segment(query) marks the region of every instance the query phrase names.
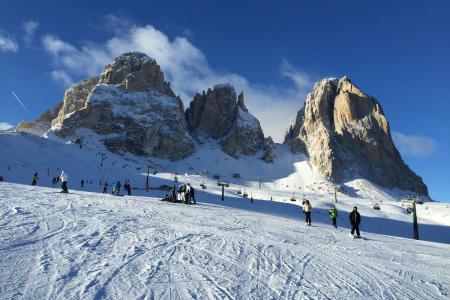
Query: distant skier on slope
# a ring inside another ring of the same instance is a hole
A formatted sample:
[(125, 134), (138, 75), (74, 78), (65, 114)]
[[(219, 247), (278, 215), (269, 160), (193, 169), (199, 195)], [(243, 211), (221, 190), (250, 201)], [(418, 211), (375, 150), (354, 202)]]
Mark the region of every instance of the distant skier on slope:
[(52, 182), (52, 187), (59, 181), (55, 178), (57, 177), (53, 177)]
[(107, 191), (109, 185), (107, 181), (106, 180), (103, 186), (103, 193), (105, 193), (106, 195)]
[(61, 193), (68, 193), (67, 183), (68, 181), (68, 177), (67, 173), (63, 172), (65, 171), (63, 169), (60, 176), (61, 183), (62, 181), (61, 188)]
[(85, 187), (84, 186), (84, 180), (82, 178), (80, 185), (81, 183), (81, 188)]
[[(190, 187), (190, 197), (194, 205), (195, 203), (196, 205), (195, 194), (195, 190), (191, 185)], [(189, 182), (188, 185), (190, 185)]]
[(124, 188), (127, 192), (129, 196), (131, 196), (131, 192), (132, 188), (131, 190), (131, 184), (130, 186), (129, 180), (125, 182), (124, 187)]
[(311, 226), (311, 219), (312, 207), (309, 201), (310, 200), (304, 200), (303, 203), (303, 211), (305, 215), (306, 223), (309, 226)]
[(361, 217), (358, 211), (356, 205), (353, 209), (353, 210), (349, 215), (349, 219), (352, 227), (351, 230), (351, 235), (354, 236), (355, 230), (357, 235), (356, 237), (358, 238), (362, 237), (360, 235), (359, 226), (361, 221)]
[(121, 187), (121, 183), (122, 182), (118, 181), (117, 182), (113, 184), (113, 195), (119, 196)]
[(0, 182), (4, 182), (5, 180), (3, 176), (0, 176)]
[(187, 183), (185, 190), (185, 203), (187, 204), (191, 204), (190, 198), (191, 196), (191, 188), (190, 183)]
[(35, 186), (37, 184), (37, 180), (40, 178), (38, 178), (38, 174), (36, 171), (32, 177), (32, 184), (30, 185)]
[(186, 189), (184, 184), (181, 184), (178, 189), (177, 200), (178, 201), (182, 203), (186, 202), (185, 201), (185, 193)]
[(338, 214), (337, 210), (335, 206), (332, 207), (334, 208), (329, 209), (329, 215), (332, 220), (332, 223), (335, 228), (337, 228), (337, 221), (336, 223), (338, 215)]
[(170, 201), (172, 202), (176, 202), (177, 199), (176, 194), (176, 185), (173, 185), (173, 187), (170, 192)]

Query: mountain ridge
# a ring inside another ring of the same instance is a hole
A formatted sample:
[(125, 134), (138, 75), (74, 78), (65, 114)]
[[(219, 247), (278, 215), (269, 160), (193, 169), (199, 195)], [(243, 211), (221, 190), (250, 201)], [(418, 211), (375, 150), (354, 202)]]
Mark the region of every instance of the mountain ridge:
[[(123, 54), (106, 66), (101, 74), (73, 85), (66, 90), (63, 103), (58, 103), (54, 109), (36, 121), (20, 123), (15, 130), (38, 133), (49, 132), (64, 139), (76, 137), (77, 128), (88, 128), (101, 135), (105, 146), (114, 153), (130, 153), (140, 156), (150, 156), (173, 160), (183, 159), (193, 154), (203, 138), (217, 140), (222, 151), (237, 159), (241, 156), (257, 155), (266, 162), (276, 164), (277, 158), (274, 149), (278, 146), (269, 138), (265, 138), (258, 119), (253, 116), (245, 106), (243, 92), (238, 95), (230, 84), (220, 84), (195, 95), (186, 111), (180, 98), (175, 95), (156, 61), (143, 53), (131, 52)], [(353, 85), (347, 76), (340, 79), (325, 79), (315, 84), (313, 91), (308, 95), (304, 107), (299, 110), (295, 123), (288, 130), (284, 143), (289, 144), (293, 153), (301, 152), (307, 154), (311, 162), (325, 178), (337, 183), (354, 178), (365, 178), (388, 188), (397, 188), (428, 196), (427, 186), (403, 161), (391, 138), (389, 125), (379, 102)]]

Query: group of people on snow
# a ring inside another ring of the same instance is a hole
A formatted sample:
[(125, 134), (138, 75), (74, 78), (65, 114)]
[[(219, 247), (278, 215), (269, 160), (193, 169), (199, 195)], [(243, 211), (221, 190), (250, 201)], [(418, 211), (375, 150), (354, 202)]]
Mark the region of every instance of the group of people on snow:
[[(184, 203), (187, 204), (196, 204), (195, 195), (195, 189), (188, 183), (186, 184), (180, 184), (178, 188), (174, 185), (161, 201)], [(351, 234), (353, 237), (356, 231), (356, 238), (361, 238), (359, 227), (361, 222), (361, 218), (360, 214), (355, 206), (349, 215), (349, 219), (351, 227)], [(67, 185), (68, 179), (68, 175), (62, 169), (60, 177), (53, 177), (52, 182), (54, 186), (57, 182), (61, 182), (61, 193), (68, 193), (68, 189)], [(302, 209), (305, 216), (306, 225), (311, 226), (312, 222), (311, 218), (312, 212), (312, 206), (309, 200), (303, 200), (302, 205)], [(336, 206), (334, 206), (327, 212), (332, 221), (332, 225), (337, 229), (337, 222), (338, 212)], [(116, 181), (111, 186), (113, 195), (120, 195), (120, 192), (122, 185), (120, 181)], [(131, 195), (132, 188), (129, 180), (126, 180), (123, 186), (128, 195)], [(38, 172), (35, 172), (32, 177), (32, 186), (36, 185), (39, 179)], [(103, 193), (107, 193), (109, 185), (106, 180), (103, 185)], [(81, 180), (81, 187), (84, 188), (84, 180)], [(4, 181), (3, 176), (0, 176), (0, 182)]]
[[(52, 185), (53, 187), (56, 183), (61, 182), (61, 193), (68, 193), (67, 183), (68, 181), (68, 175), (62, 169), (60, 176), (54, 177), (52, 179)], [(32, 177), (32, 181), (31, 185), (33, 186), (36, 186), (39, 179), (38, 174), (38, 172), (35, 172)]]
[(174, 184), (172, 189), (166, 195), (162, 200), (162, 201), (173, 202), (178, 202), (188, 204), (196, 204), (195, 195), (195, 190), (189, 183), (185, 184), (180, 184), (180, 185), (177, 190), (175, 185)]
[[(352, 211), (349, 215), (349, 219), (351, 227), (351, 234), (353, 237), (356, 231), (356, 237), (358, 238), (362, 237), (360, 235), (359, 226), (361, 222), (361, 217), (359, 212), (358, 211), (356, 206), (354, 206)], [(309, 201), (310, 200), (303, 200), (302, 204), (303, 208), (303, 212), (305, 216), (306, 224), (307, 226), (311, 226), (311, 219), (312, 207)], [(330, 210), (329, 208), (328, 214), (332, 221), (333, 226), (337, 229), (337, 222), (338, 212), (336, 206), (333, 206)]]
[[(113, 182), (111, 186), (111, 194), (118, 196), (120, 195), (121, 187), (122, 189), (122, 183), (119, 181), (115, 181), (117, 182)], [(129, 180), (125, 180), (125, 184), (123, 186), (124, 189), (130, 197), (132, 194), (132, 188), (131, 184)], [(109, 185), (108, 181), (105, 181), (103, 185), (103, 189), (102, 193), (106, 194), (107, 192), (108, 194), (108, 189)]]

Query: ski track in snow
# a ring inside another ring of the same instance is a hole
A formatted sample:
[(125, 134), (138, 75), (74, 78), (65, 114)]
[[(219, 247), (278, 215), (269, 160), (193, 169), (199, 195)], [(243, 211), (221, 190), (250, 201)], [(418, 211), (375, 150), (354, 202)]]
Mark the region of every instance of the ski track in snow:
[(38, 188), (12, 184), (1, 184), (0, 220), (0, 283), (0, 299), (368, 299), (448, 299), (450, 288), (450, 245), (372, 234), (366, 234), (367, 240), (352, 240), (345, 229), (336, 229), (320, 224), (309, 227), (296, 220), (206, 203), (190, 206), (161, 202), (154, 198), (126, 197), (80, 192), (65, 195), (56, 193), (51, 188)]

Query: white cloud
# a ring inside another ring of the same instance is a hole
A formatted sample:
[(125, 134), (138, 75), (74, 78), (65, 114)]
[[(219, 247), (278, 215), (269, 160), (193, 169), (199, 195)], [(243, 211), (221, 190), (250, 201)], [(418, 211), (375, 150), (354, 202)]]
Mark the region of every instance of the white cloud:
[(6, 130), (11, 128), (14, 127), (14, 126), (6, 122), (0, 122), (0, 130)]
[(437, 142), (433, 139), (428, 137), (423, 136), (411, 135), (407, 135), (396, 131), (392, 131), (392, 136), (396, 145), (401, 153), (401, 154), (413, 156), (418, 157), (423, 157), (431, 155), (435, 151)]
[(312, 83), (309, 75), (304, 72), (302, 72), (297, 69), (285, 59), (284, 58), (281, 68), (281, 74), (286, 77), (290, 78), (297, 86), (300, 89), (307, 89), (311, 88)]
[(18, 45), (13, 38), (12, 38), (0, 33), (0, 51), (5, 52), (13, 52), (13, 53), (17, 52), (19, 48)]
[(32, 41), (34, 37), (37, 27), (38, 29), (39, 24), (38, 22), (31, 20), (30, 20), (22, 23), (22, 28), (24, 32), (23, 39), (25, 43), (25, 44), (29, 45)]
[[(295, 85), (291, 88), (287, 88), (275, 85), (264, 86), (252, 83), (239, 74), (229, 73), (216, 71), (210, 66), (203, 52), (192, 44), (184, 37), (176, 37), (171, 41), (167, 35), (148, 24), (142, 27), (132, 26), (125, 31), (115, 32), (114, 36), (102, 44), (87, 43), (78, 48), (52, 35), (45, 35), (42, 40), (44, 48), (54, 57), (58, 72), (65, 72), (67, 76), (55, 76), (62, 73), (52, 74), (53, 77), (68, 82), (67, 78), (98, 75), (105, 65), (124, 52), (137, 51), (143, 52), (156, 59), (176, 94), (180, 94), (186, 107), (195, 93), (210, 88), (219, 83), (231, 83), (235, 88), (237, 92), (244, 91), (247, 108), (260, 120), (266, 136), (270, 135), (277, 141), (281, 141), (290, 122), (294, 120), (296, 113), (300, 108), (312, 84), (307, 75), (297, 70), (285, 60), (281, 67), (281, 75), (290, 78)], [(110, 21), (120, 23), (117, 17), (109, 17)]]
[(65, 71), (67, 75), (71, 75), (79, 77), (82, 76), (90, 76), (97, 75), (107, 63), (111, 62), (114, 55), (111, 53), (101, 45), (88, 45), (84, 46), (80, 49), (78, 49), (74, 46), (60, 39), (54, 35), (48, 34), (43, 36), (42, 41), (45, 50), (54, 57), (56, 65), (58, 66), (58, 72)]
[(51, 76), (54, 80), (63, 82), (64, 85), (67, 86), (71, 85), (73, 82), (72, 78), (64, 71), (60, 70), (54, 70), (51, 72)]

